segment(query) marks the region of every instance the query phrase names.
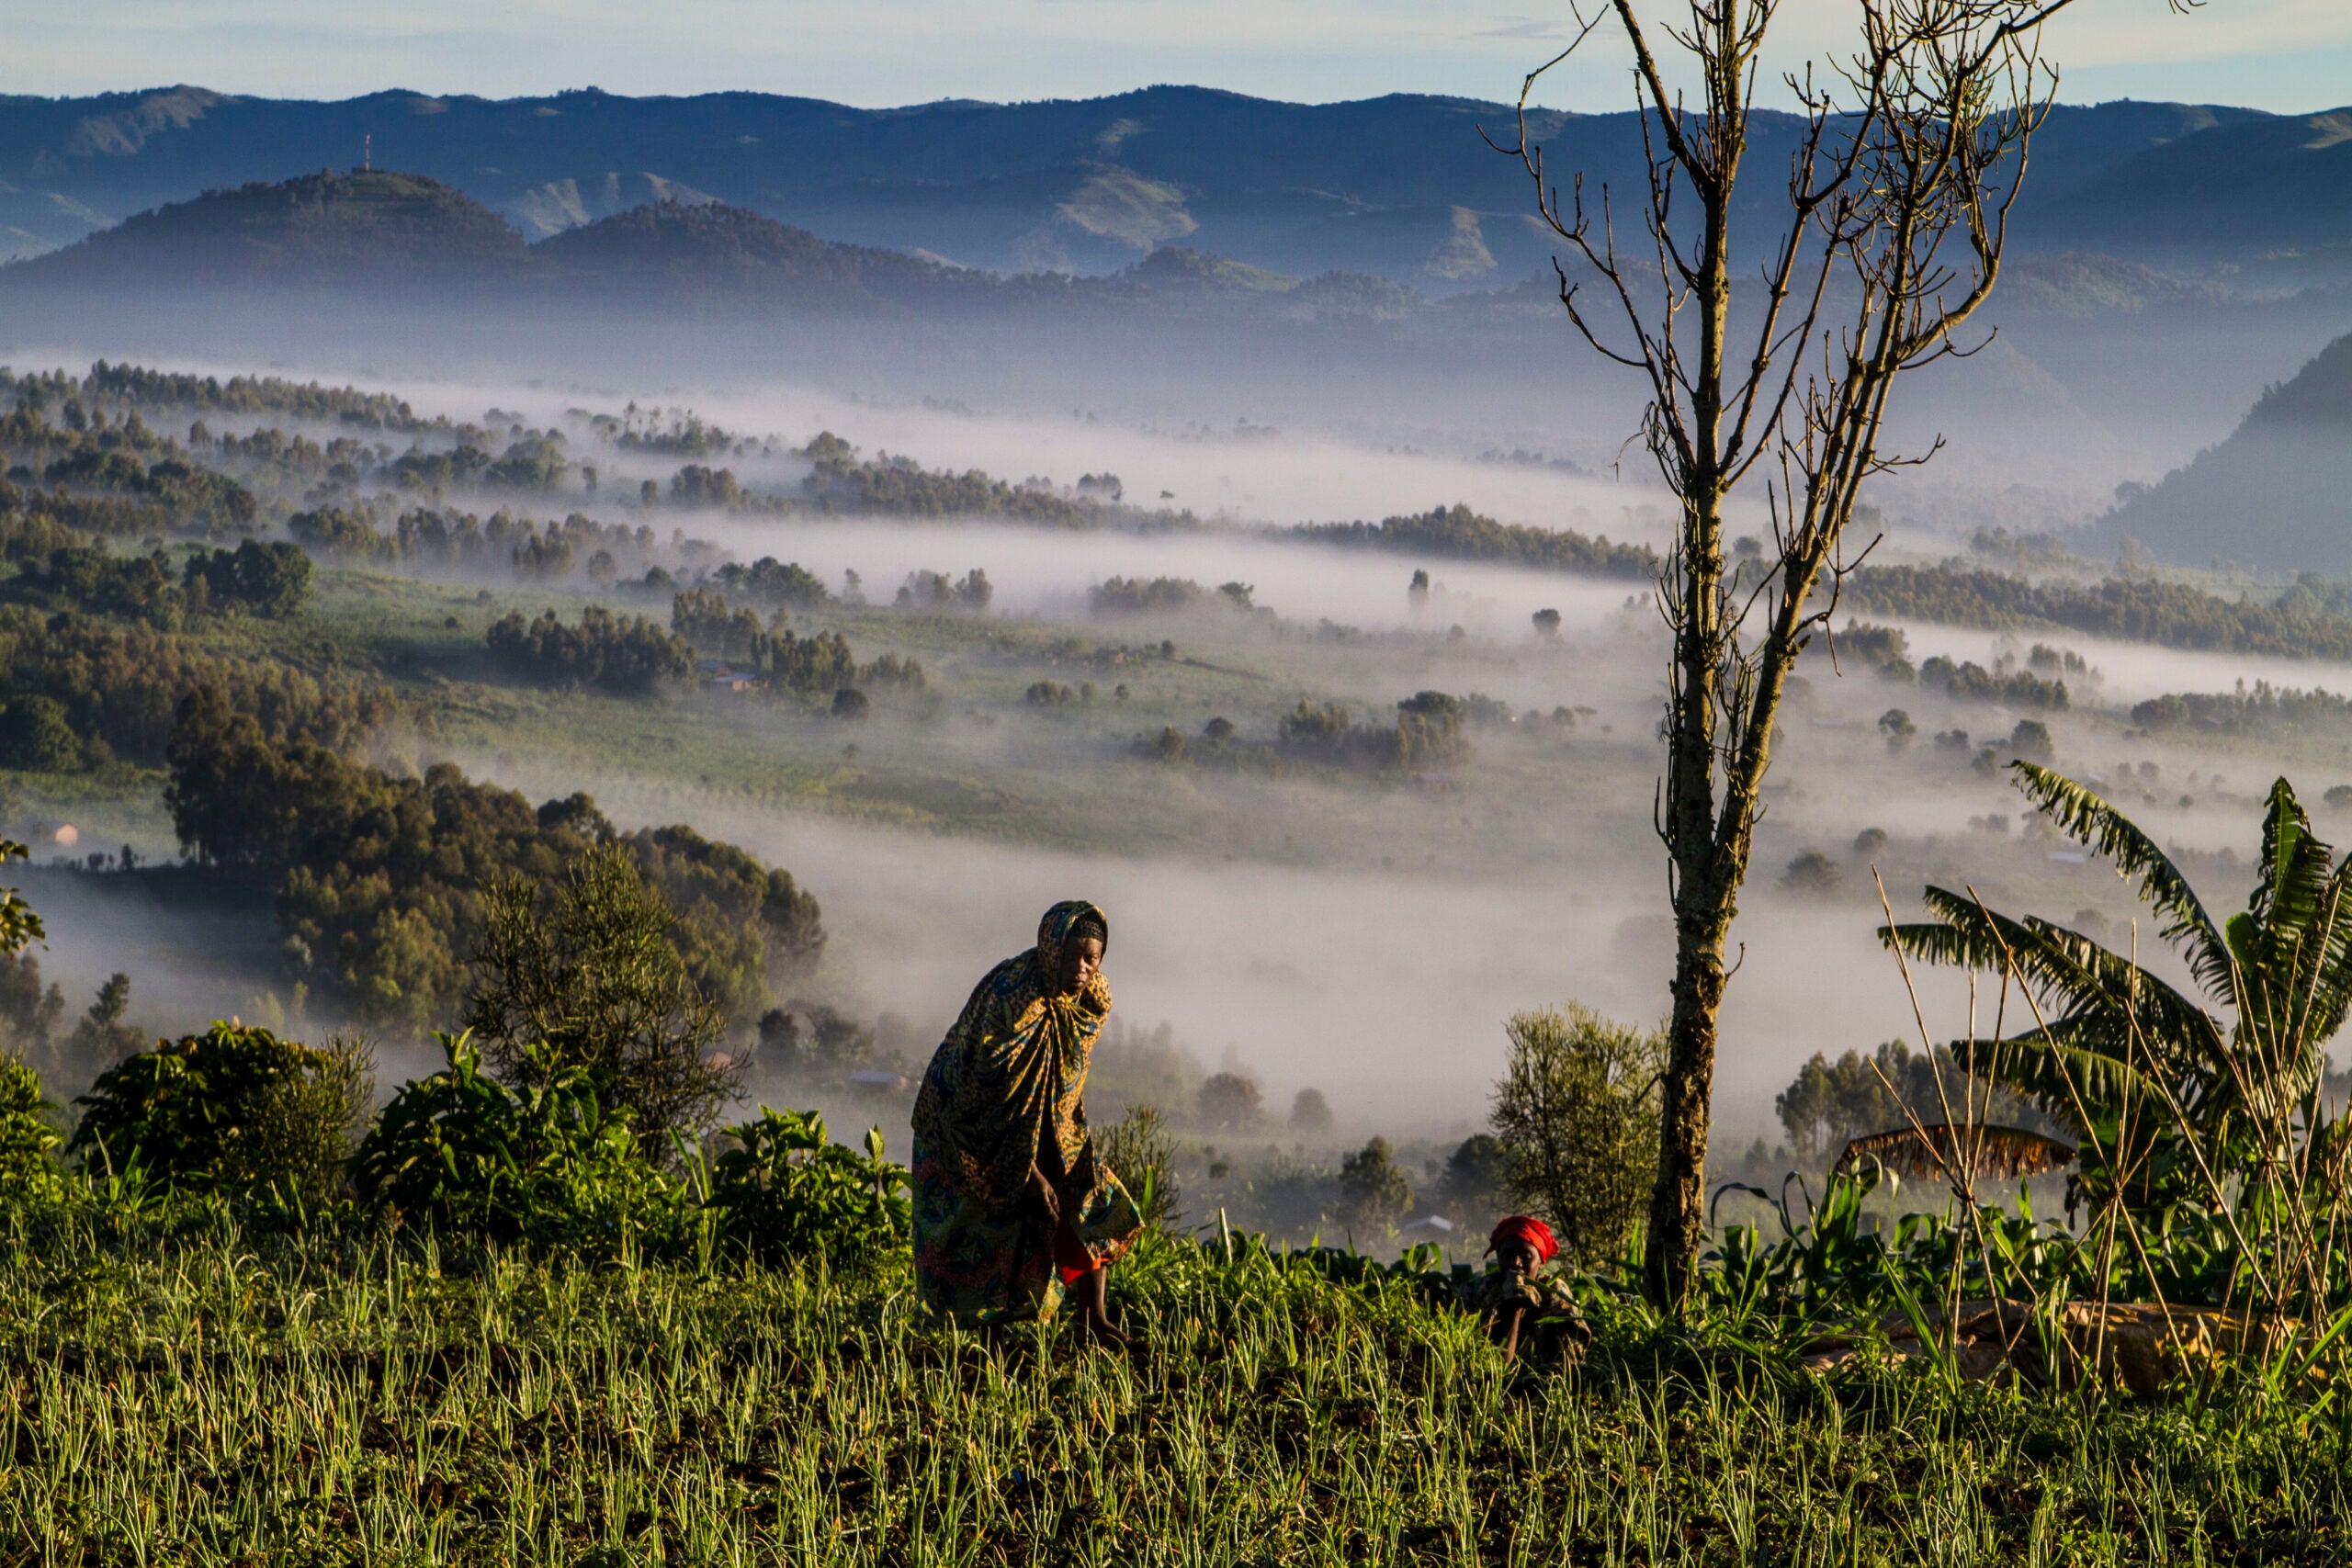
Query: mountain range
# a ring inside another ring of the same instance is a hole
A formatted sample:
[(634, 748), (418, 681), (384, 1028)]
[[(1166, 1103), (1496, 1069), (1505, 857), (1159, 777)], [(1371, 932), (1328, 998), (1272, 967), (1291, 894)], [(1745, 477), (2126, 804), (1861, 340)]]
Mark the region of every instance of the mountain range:
[(2290, 378), (2267, 389), (2232, 434), (2152, 486), (2127, 485), (2102, 531), (2136, 539), (2164, 557), (2202, 564), (2210, 558), (2275, 571), (2316, 571), (2337, 578), (2352, 574), (2352, 335), (2331, 343)]
[[(1170, 243), (1295, 276), (1341, 270), (1388, 278), (1430, 294), (1497, 288), (1541, 272), (1557, 244), (1532, 220), (1527, 175), (1481, 139), (1510, 130), (1509, 106), (1409, 94), (1329, 106), (1289, 104), (1204, 88), (1164, 86), (1103, 98), (1001, 105), (955, 100), (883, 111), (749, 92), (639, 99), (588, 90), (502, 100), (398, 91), (333, 102), (272, 99), (181, 87), (79, 98), (0, 97), (0, 256), (39, 254), (144, 211), (204, 193), (366, 163), (426, 175), (472, 197), (533, 242), (648, 205), (722, 202), (846, 244), (889, 249), (996, 272), (1114, 273)], [(2094, 252), (2254, 292), (2352, 279), (2352, 111), (2290, 117), (2219, 107), (2131, 102), (2056, 108), (2039, 135), (2018, 231), (2021, 250)], [(1529, 117), (1553, 167), (1629, 189), (1642, 179), (1638, 118), (1544, 109)], [(1792, 116), (1761, 113), (1752, 130), (1752, 166), (1777, 169), (1799, 127)], [(1748, 182), (1759, 212), (1779, 197), (1768, 176)]]

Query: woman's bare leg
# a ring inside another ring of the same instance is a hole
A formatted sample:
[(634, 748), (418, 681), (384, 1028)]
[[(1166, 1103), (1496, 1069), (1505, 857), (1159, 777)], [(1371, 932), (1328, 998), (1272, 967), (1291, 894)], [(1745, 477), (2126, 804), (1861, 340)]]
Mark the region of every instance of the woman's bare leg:
[(1108, 1267), (1100, 1265), (1081, 1276), (1070, 1285), (1069, 1292), (1082, 1310), (1082, 1329), (1097, 1342), (1111, 1349), (1125, 1350), (1131, 1347), (1131, 1340), (1112, 1324), (1107, 1314), (1107, 1292)]

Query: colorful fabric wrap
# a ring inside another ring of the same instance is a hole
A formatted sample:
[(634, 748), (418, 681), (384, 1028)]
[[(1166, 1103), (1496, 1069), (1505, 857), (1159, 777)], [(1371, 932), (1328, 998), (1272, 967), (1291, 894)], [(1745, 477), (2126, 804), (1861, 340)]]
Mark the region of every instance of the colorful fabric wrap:
[[(933, 1310), (973, 1325), (1051, 1317), (1068, 1283), (1124, 1254), (1141, 1227), (1141, 1214), (1118, 1179), (1096, 1156), (1084, 1111), (1083, 1095), (1091, 1055), (1113, 1005), (1109, 987), (1099, 975), (1073, 996), (1053, 994), (1066, 947), (1083, 920), (1107, 931), (1107, 919), (1092, 903), (1068, 900), (1046, 911), (1034, 948), (997, 965), (977, 987), (926, 1070), (912, 1117), (913, 1242), (919, 1297)], [(1032, 1164), (1046, 1173), (1056, 1192), (1061, 1217), (1051, 1218), (1029, 1184)]]

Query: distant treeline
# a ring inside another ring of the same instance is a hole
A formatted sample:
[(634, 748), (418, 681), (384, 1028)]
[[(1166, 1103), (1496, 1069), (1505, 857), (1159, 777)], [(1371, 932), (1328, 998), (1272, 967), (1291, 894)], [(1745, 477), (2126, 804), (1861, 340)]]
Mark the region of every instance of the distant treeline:
[(584, 794), (532, 807), (518, 793), (470, 781), (447, 761), (406, 778), (356, 761), (321, 738), (334, 726), (295, 712), (270, 725), (213, 687), (201, 687), (183, 702), (172, 739), (166, 798), (183, 849), (225, 875), (274, 890), (288, 966), (300, 982), (369, 1020), (422, 1027), (458, 1010), (468, 981), (464, 958), (480, 936), (490, 888), (508, 877), (553, 888), (593, 843), (620, 840), (679, 915), (672, 936), (695, 982), (744, 1022), (773, 1003), (770, 987), (805, 971), (823, 946), (820, 910), (787, 874), (682, 826), (619, 834)]
[[(1250, 740), (1222, 716), (1210, 719), (1195, 738), (1170, 727), (1136, 739), (1135, 753), (1166, 763), (1236, 771), (1250, 770), (1279, 775), (1286, 765), (1306, 764), (1395, 776), (1458, 765), (1471, 759), (1470, 730), (1509, 728), (1521, 720), (1509, 704), (1475, 693), (1463, 696), (1426, 690), (1397, 703), (1393, 722), (1371, 713), (1359, 719), (1346, 705), (1305, 701), (1281, 718), (1272, 741)], [(1570, 710), (1559, 707), (1549, 721), (1566, 729), (1576, 722)], [(1039, 687), (1031, 688), (1031, 700), (1037, 701)]]
[(2064, 583), (2039, 584), (1992, 571), (1942, 566), (1865, 568), (1847, 582), (1842, 600), (1850, 610), (1999, 630), (2049, 624), (2096, 635), (2187, 649), (2331, 659), (2352, 658), (2352, 585), (2333, 584), (2308, 574), (2275, 600), (2228, 599), (2183, 584), (2138, 579), (2112, 579), (2087, 588)]
[(619, 615), (594, 604), (583, 607), (576, 624), (567, 626), (552, 609), (533, 619), (513, 611), (487, 628), (485, 648), (503, 670), (536, 684), (594, 689), (628, 696), (647, 696), (697, 674), (697, 655), (721, 662), (710, 677), (782, 696), (833, 697), (845, 689), (921, 691), (927, 681), (920, 662), (888, 654), (862, 666), (839, 631), (801, 637), (789, 630), (787, 612), (777, 608), (765, 623), (751, 609), (732, 608), (717, 590), (691, 589), (673, 596), (668, 628), (641, 615)]
[(46, 737), (37, 755), (12, 757), (0, 764), (51, 772), (72, 771), (119, 758), (152, 767), (164, 762), (178, 705), (189, 693), (206, 687), (274, 734), (300, 731), (329, 746), (347, 745), (390, 716), (401, 705), (386, 692), (332, 680), (324, 683), (279, 661), (206, 651), (187, 637), (145, 626), (110, 626), (74, 612), (51, 615), (18, 605), (0, 607), (0, 692), (6, 693), (6, 712)]
[(2352, 730), (2352, 698), (2319, 690), (2281, 689), (2259, 681), (2250, 690), (2242, 682), (2234, 692), (2167, 694), (2136, 704), (2131, 713), (2134, 723), (2150, 729), (2191, 728), (2233, 733), (2285, 728)]
[(1659, 558), (1647, 547), (1568, 530), (1556, 531), (1502, 524), (1458, 503), (1419, 514), (1391, 516), (1379, 523), (1306, 524), (1283, 530), (1283, 536), (1305, 541), (1475, 560), (1499, 561), (1590, 575), (1646, 580), (1656, 575)]

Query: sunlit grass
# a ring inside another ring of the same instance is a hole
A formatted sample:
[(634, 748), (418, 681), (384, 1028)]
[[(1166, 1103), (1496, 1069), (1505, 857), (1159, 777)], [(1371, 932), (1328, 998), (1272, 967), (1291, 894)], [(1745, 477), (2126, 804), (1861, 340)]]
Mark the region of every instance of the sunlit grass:
[(1347, 1290), (1305, 1269), (1166, 1247), (1126, 1272), (1121, 1309), (1150, 1347), (1132, 1363), (1026, 1333), (985, 1340), (939, 1331), (917, 1313), (900, 1279), (843, 1284), (812, 1272), (574, 1268), (507, 1257), (447, 1261), (390, 1247), (220, 1233), (182, 1244), (100, 1245), (85, 1233), (17, 1240), (0, 1269), (0, 1343), (10, 1396), (0, 1413), (0, 1533), (13, 1562), (1079, 1562), (2077, 1563), (2338, 1561), (2345, 1548), (2341, 1434), (2184, 1408), (2144, 1410), (1946, 1386), (1925, 1375), (1868, 1374), (1835, 1389), (1779, 1369), (1772, 1355), (1654, 1337), (1630, 1314), (1585, 1371), (1553, 1375), (1508, 1367), (1464, 1318), (1428, 1310), (1402, 1287)]

